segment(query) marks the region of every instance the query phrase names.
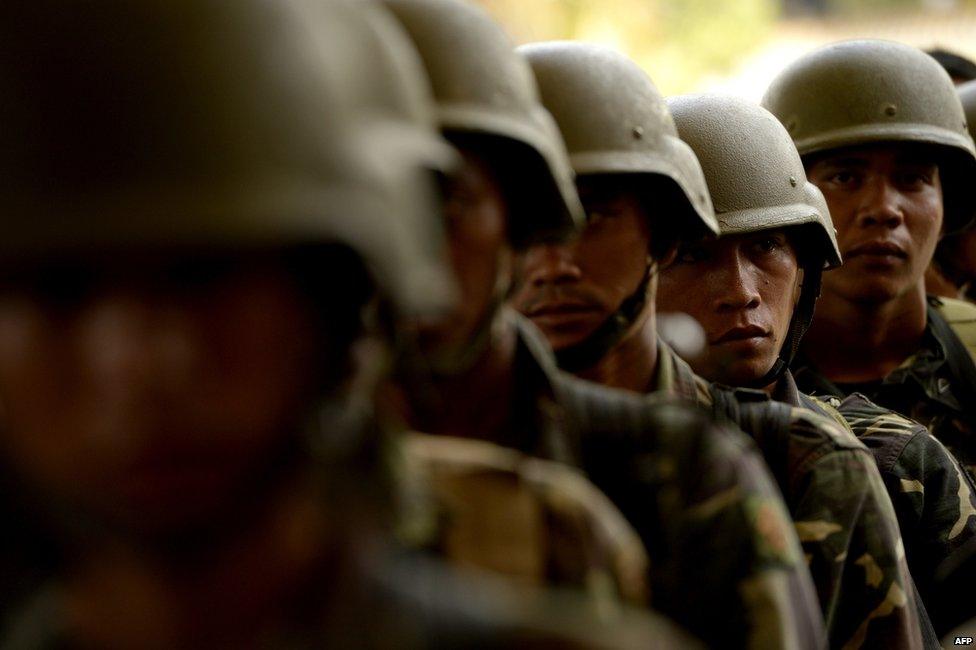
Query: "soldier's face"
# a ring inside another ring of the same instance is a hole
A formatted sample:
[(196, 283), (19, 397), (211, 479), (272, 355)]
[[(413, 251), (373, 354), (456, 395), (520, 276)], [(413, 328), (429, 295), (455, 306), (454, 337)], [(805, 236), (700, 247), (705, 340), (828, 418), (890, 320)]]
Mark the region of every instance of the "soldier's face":
[(284, 439), (295, 435), (298, 417), (306, 418), (320, 372), (319, 333), (310, 300), (298, 289), (293, 277), (271, 263), (236, 265), (207, 261), (152, 264), (134, 259), (93, 273), (83, 265), (45, 270), (0, 285), (0, 401), (3, 423), (0, 429), (0, 452), (24, 483), (62, 511), (80, 513), (113, 529), (147, 537), (199, 525), (230, 507), (265, 477), (262, 473)]
[(584, 177), (578, 180), (580, 195), (588, 216), (588, 223), (579, 238), (569, 243), (550, 243), (534, 246), (520, 256), (518, 267), (518, 287), (513, 297), (514, 306), (533, 321), (543, 332), (556, 351), (580, 343), (595, 332), (640, 286), (648, 269), (651, 239), (648, 216), (637, 193), (613, 184), (611, 179), (589, 179)]
[(458, 145), (462, 158), (460, 170), (445, 182), (443, 205), (451, 264), (458, 283), (461, 295), (456, 308), (447, 319), (422, 327), (421, 338), (424, 348), (428, 351), (466, 346), (497, 305), (511, 281), (511, 250), (507, 234), (507, 207), (501, 187), (488, 162), (475, 150)]
[(779, 230), (724, 237), (681, 248), (675, 262), (661, 272), (658, 289), (657, 306), (659, 312), (686, 312), (699, 321), (706, 333), (707, 345), (704, 353), (691, 363), (695, 371), (707, 379), (735, 386), (747, 385), (764, 376), (774, 365), (787, 334), (802, 277), (795, 250), (786, 234)]
[(824, 274), (824, 300), (838, 298), (857, 303), (883, 303), (914, 292), (921, 295), (924, 290), (924, 273), (933, 255), (943, 224), (943, 202), (939, 169), (932, 156), (921, 149), (890, 144), (882, 144), (845, 150), (814, 160), (807, 169), (809, 179), (820, 188), (828, 202), (844, 263), (842, 267)]

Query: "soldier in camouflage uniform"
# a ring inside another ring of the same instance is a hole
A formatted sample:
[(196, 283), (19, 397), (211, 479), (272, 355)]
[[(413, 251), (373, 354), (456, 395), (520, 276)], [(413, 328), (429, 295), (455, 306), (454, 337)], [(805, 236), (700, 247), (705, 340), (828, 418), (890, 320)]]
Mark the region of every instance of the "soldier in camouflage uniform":
[(461, 308), (447, 321), (417, 324), (423, 359), (408, 361), (397, 398), (409, 427), (429, 435), (480, 439), (508, 449), (577, 467), (621, 509), (648, 548), (650, 603), (711, 644), (814, 647), (822, 642), (822, 624), (808, 576), (798, 559), (798, 545), (760, 460), (741, 437), (719, 426), (694, 409), (669, 399), (652, 404), (581, 382), (558, 371), (549, 349), (533, 327), (502, 306), (511, 280), (512, 250), (536, 240), (558, 238), (574, 231), (581, 214), (564, 148), (549, 114), (540, 106), (530, 68), (512, 50), (511, 41), (480, 8), (451, 0), (388, 0), (387, 4), (412, 36), (431, 76), (443, 132), (462, 152), (464, 167), (445, 185), (445, 208), (452, 258), (461, 286)]
[[(897, 555), (900, 540), (890, 503), (869, 453), (846, 428), (827, 415), (802, 408), (806, 404), (768, 405), (766, 395), (741, 393), (732, 399), (693, 375), (688, 366), (663, 345), (657, 359), (630, 361), (631, 355), (643, 344), (643, 356), (652, 354), (648, 344), (655, 331), (644, 324), (654, 317), (653, 296), (609, 347), (582, 326), (583, 320), (569, 315), (557, 320), (537, 305), (557, 305), (557, 297), (566, 302), (626, 283), (617, 258), (629, 258), (632, 266), (646, 259), (647, 249), (619, 244), (628, 239), (640, 241), (641, 229), (650, 229), (650, 239), (660, 250), (670, 242), (654, 216), (668, 209), (676, 232), (689, 232), (680, 222), (697, 220), (687, 206), (679, 212), (675, 203), (646, 201), (639, 220), (614, 207), (613, 192), (593, 196), (586, 191), (599, 181), (607, 189), (618, 178), (632, 182), (637, 173), (660, 174), (667, 168), (649, 156), (641, 160), (626, 150), (644, 147), (667, 161), (671, 154), (661, 146), (663, 128), (652, 130), (643, 125), (640, 138), (634, 138), (634, 125), (620, 119), (615, 103), (605, 103), (607, 95), (618, 99), (641, 78), (645, 88), (653, 88), (636, 66), (619, 55), (592, 46), (555, 43), (523, 48), (537, 74), (545, 102), (566, 134), (585, 205), (600, 216), (576, 245), (538, 247), (524, 256), (525, 278), (515, 301), (539, 322), (555, 346), (571, 351), (585, 349), (604, 355), (581, 373), (607, 382), (622, 381), (632, 390), (677, 392), (707, 405), (721, 397), (714, 410), (731, 414), (757, 441), (788, 499), (811, 562), (832, 644), (838, 646), (862, 636), (873, 642), (888, 641), (912, 648), (921, 645), (921, 632), (906, 567)], [(877, 555), (885, 570), (884, 585), (865, 585), (863, 570), (853, 563), (861, 556)], [(793, 162), (792, 174), (802, 176), (802, 167), (786, 133), (780, 138), (790, 156), (765, 156), (770, 166)], [(624, 103), (671, 119), (662, 99), (652, 96), (650, 101)], [(840, 491), (824, 487), (837, 482), (838, 470), (852, 465), (861, 469), (855, 476), (844, 476)], [(803, 203), (806, 187), (784, 181), (792, 203)], [(789, 286), (782, 329), (789, 325), (796, 287)], [(765, 177), (756, 192), (769, 201), (782, 197), (762, 189), (770, 183)], [(817, 211), (807, 206), (791, 206), (813, 222)], [(765, 347), (772, 349), (771, 366), (787, 333)], [(828, 539), (825, 528), (833, 532), (835, 513), (840, 513), (840, 533)], [(862, 550), (845, 563), (835, 560), (847, 550)], [(607, 245), (611, 229), (621, 233), (616, 246)], [(733, 119), (723, 105), (713, 112), (722, 119)], [(691, 188), (690, 197), (709, 190), (703, 177), (700, 188)], [(750, 186), (755, 186), (766, 167), (749, 176)], [(642, 376), (632, 372), (638, 364), (651, 370)], [(809, 319), (799, 316), (794, 327), (800, 331)], [(827, 496), (837, 494), (853, 497), (841, 503)], [(592, 105), (579, 102), (580, 96), (599, 98)], [(816, 291), (805, 301), (809, 315)], [(874, 610), (890, 604), (883, 618)], [(768, 143), (769, 128), (756, 142)], [(768, 124), (783, 130), (767, 113)], [(738, 405), (739, 398), (761, 403)], [(793, 459), (801, 457), (811, 465), (801, 465)], [(752, 157), (760, 158), (758, 145)], [(786, 366), (781, 360), (775, 373)]]
[[(827, 405), (798, 391), (788, 370), (771, 383), (768, 369), (785, 364), (811, 318), (825, 261), (834, 266), (839, 260), (827, 207), (818, 190), (807, 182), (794, 187), (788, 177), (803, 178), (798, 155), (783, 127), (763, 109), (729, 98), (704, 96), (672, 99), (669, 103), (681, 136), (693, 147), (703, 165), (724, 234), (720, 241), (682, 248), (676, 263), (663, 272), (658, 303), (661, 309), (682, 309), (704, 324), (710, 343), (706, 357), (693, 362), (694, 369), (709, 379), (731, 385), (761, 387), (783, 402), (830, 414), (834, 406), (873, 453), (903, 531), (908, 564), (930, 609), (944, 607), (932, 579), (938, 565), (957, 557), (961, 548), (976, 537), (973, 485), (952, 456), (923, 427), (856, 395)], [(841, 462), (863, 462), (863, 451), (844, 444), (824, 445), (818, 453), (811, 453), (812, 438), (793, 438), (788, 453), (807, 459), (787, 490), (788, 502), (814, 509), (822, 499), (811, 489), (818, 485), (827, 495), (843, 482), (822, 480)], [(847, 534), (851, 548), (866, 545), (872, 558), (897, 576), (902, 566), (895, 548), (877, 548), (878, 527), (858, 499), (849, 499), (853, 486), (848, 480), (844, 500), (832, 508), (833, 535)], [(838, 591), (841, 601), (858, 598), (857, 590), (846, 584), (861, 581), (864, 554), (848, 550), (848, 566), (836, 565), (836, 576), (815, 565), (811, 568), (822, 592), (833, 583), (842, 585)], [(758, 341), (729, 336), (745, 326), (758, 327)], [(745, 175), (745, 161), (766, 162)], [(796, 485), (809, 485), (807, 498), (795, 494)], [(809, 515), (793, 511), (794, 518), (810, 519)], [(799, 297), (792, 284), (801, 281)], [(783, 175), (777, 188), (776, 174)]]
[[(778, 76), (764, 95), (763, 103), (787, 127), (805, 164), (808, 178), (821, 189), (831, 210), (845, 264), (826, 275), (817, 314), (793, 367), (799, 386), (810, 393), (841, 397), (856, 392), (924, 424), (970, 472), (976, 465), (976, 411), (970, 406), (976, 393), (976, 367), (973, 363), (975, 307), (960, 301), (925, 296), (924, 273), (940, 235), (966, 227), (973, 215), (972, 194), (965, 189), (976, 171), (976, 157), (961, 103), (947, 74), (930, 57), (912, 47), (883, 41), (849, 41), (825, 47), (801, 59)], [(944, 608), (930, 608), (940, 631), (964, 613), (950, 611), (972, 605), (957, 601)]]
[[(101, 1), (73, 4), (40, 1), (5, 3), (0, 11), (0, 114), (5, 119), (0, 158), (5, 236), (0, 244), (0, 389), (5, 403), (0, 455), (5, 530), (0, 608), (0, 646), (7, 648), (88, 647), (506, 647), (682, 646), (693, 642), (650, 614), (621, 611), (610, 628), (572, 595), (557, 598), (459, 578), (440, 565), (389, 550), (392, 490), (376, 424), (354, 408), (369, 400), (380, 359), (350, 356), (354, 343), (390, 344), (388, 336), (364, 330), (363, 308), (375, 299), (396, 313), (417, 317), (446, 308), (450, 278), (443, 260), (429, 253), (438, 229), (430, 169), (450, 158), (450, 149), (419, 115), (395, 116), (361, 94), (380, 77), (351, 17), (381, 22), (381, 14), (334, 2)], [(533, 477), (549, 486), (544, 468)]]

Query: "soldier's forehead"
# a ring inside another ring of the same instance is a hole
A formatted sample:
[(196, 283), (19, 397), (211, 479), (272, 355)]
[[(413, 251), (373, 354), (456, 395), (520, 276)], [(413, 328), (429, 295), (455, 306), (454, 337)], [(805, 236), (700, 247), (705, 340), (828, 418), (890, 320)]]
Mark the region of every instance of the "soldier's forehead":
[(920, 165), (924, 166), (937, 165), (939, 161), (938, 153), (931, 147), (920, 143), (900, 142), (881, 142), (861, 145), (830, 151), (814, 156), (810, 161), (811, 165), (823, 165), (853, 167), (868, 167), (877, 159), (887, 159), (898, 165)]

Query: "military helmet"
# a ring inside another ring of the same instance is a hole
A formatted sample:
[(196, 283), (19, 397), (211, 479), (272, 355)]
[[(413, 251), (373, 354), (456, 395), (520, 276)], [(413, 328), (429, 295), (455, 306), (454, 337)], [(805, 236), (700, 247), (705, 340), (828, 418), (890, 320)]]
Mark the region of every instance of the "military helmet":
[(557, 41), (522, 46), (518, 50), (529, 62), (536, 76), (544, 104), (555, 118), (569, 151), (571, 164), (577, 175), (612, 174), (653, 175), (670, 179), (681, 193), (687, 217), (681, 219), (683, 233), (694, 238), (719, 233), (702, 170), (691, 149), (680, 140), (663, 98), (648, 75), (634, 62), (616, 51), (603, 46), (581, 42)]
[(974, 213), (974, 199), (964, 189), (976, 173), (976, 152), (956, 90), (948, 74), (932, 57), (913, 47), (893, 42), (877, 40), (856, 40), (831, 44), (805, 56), (785, 69), (771, 84), (762, 100), (762, 105), (769, 110), (786, 126), (801, 156), (852, 146), (886, 142), (920, 143), (936, 147), (942, 157), (940, 169), (946, 200), (946, 230), (951, 231), (967, 225)]
[[(0, 32), (0, 117), (5, 125), (0, 134), (0, 196), (6, 221), (0, 249), (0, 264), (56, 260), (65, 255), (98, 254), (123, 249), (187, 247), (197, 249), (285, 246), (338, 241), (357, 251), (388, 295), (407, 311), (443, 305), (439, 288), (449, 286), (443, 261), (430, 254), (429, 245), (392, 217), (399, 205), (392, 169), (383, 169), (360, 151), (367, 106), (349, 106), (352, 80), (378, 76), (374, 66), (357, 64), (353, 51), (329, 51), (330, 43), (348, 43), (341, 33), (355, 24), (337, 2), (281, 1), (157, 0), (62, 4), (51, 0), (18, 0), (3, 4)], [(389, 128), (386, 137), (438, 146), (436, 132), (421, 123), (401, 120), (399, 129)], [(343, 56), (348, 63), (344, 71), (335, 67)], [(414, 166), (426, 164), (418, 154)]]
[(582, 225), (583, 212), (573, 184), (573, 177), (564, 146), (552, 117), (541, 105), (533, 75), (525, 61), (515, 53), (509, 36), (481, 8), (462, 0), (385, 0), (386, 5), (406, 29), (420, 53), (431, 81), (441, 128), (449, 134), (474, 134), (499, 139), (518, 146), (512, 151), (511, 166), (520, 166), (521, 173), (506, 179), (516, 186), (506, 188), (510, 198), (510, 233), (516, 245), (523, 246), (536, 240), (564, 236)]
[(962, 104), (971, 138), (976, 134), (976, 80), (960, 84), (956, 89)]
[(816, 186), (807, 181), (800, 157), (787, 131), (777, 119), (765, 109), (748, 101), (728, 96), (701, 94), (669, 98), (668, 104), (682, 139), (690, 145), (700, 161), (706, 177), (722, 235), (732, 235), (787, 228), (802, 231), (802, 236), (794, 238), (804, 269), (803, 286), (778, 363), (758, 384), (767, 385), (788, 366), (812, 320), (815, 302), (819, 298), (822, 269), (840, 266), (841, 260), (833, 226), (824, 197)]

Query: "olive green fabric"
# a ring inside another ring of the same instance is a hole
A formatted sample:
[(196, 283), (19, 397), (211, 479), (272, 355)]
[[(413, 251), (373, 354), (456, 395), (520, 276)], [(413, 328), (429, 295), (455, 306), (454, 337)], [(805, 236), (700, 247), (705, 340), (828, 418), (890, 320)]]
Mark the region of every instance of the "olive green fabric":
[(621, 600), (640, 605), (648, 602), (648, 557), (639, 536), (613, 504), (574, 467), (537, 458), (485, 441), (412, 433), (405, 436), (403, 447), (411, 471), (422, 477), (433, 502), (433, 517), (441, 523), (426, 544), (457, 567), (485, 569), (535, 586), (550, 585), (577, 588), (589, 594), (595, 609), (612, 608)]
[(730, 396), (725, 389), (708, 385), (666, 346), (661, 346), (658, 363), (668, 369), (659, 373), (655, 391), (687, 396), (696, 395), (700, 403), (731, 419), (756, 441), (782, 491), (808, 563), (826, 620), (830, 647), (859, 648), (885, 647), (922, 648), (933, 635), (928, 619), (916, 599), (895, 512), (878, 469), (868, 449), (853, 434), (847, 422), (822, 404), (798, 392), (789, 372), (781, 378), (773, 394), (775, 403), (763, 391), (739, 390)]
[(854, 40), (831, 44), (804, 56), (789, 66), (772, 81), (761, 102), (784, 124), (804, 158), (813, 154), (852, 146), (888, 142), (932, 144), (940, 153), (943, 187), (946, 197), (946, 232), (958, 230), (970, 222), (976, 209), (976, 197), (968, 189), (976, 170), (976, 154), (963, 109), (949, 75), (933, 58), (916, 48), (898, 43), (879, 40)]
[[(976, 559), (968, 549), (976, 543), (976, 489), (971, 478), (949, 451), (920, 424), (871, 402), (863, 395), (855, 394), (843, 399), (832, 397), (828, 400), (845, 418), (858, 438), (865, 443), (874, 456), (897, 514), (909, 568), (937, 633), (941, 634), (960, 619), (957, 591), (948, 586), (971, 585), (976, 577)], [(940, 567), (952, 566), (952, 570), (938, 577)]]
[(821, 648), (824, 642), (823, 623), (810, 577), (803, 565), (800, 549), (774, 482), (752, 443), (732, 426), (715, 422), (706, 412), (668, 395), (651, 400), (584, 381), (558, 370), (542, 335), (527, 321), (519, 317), (519, 341), (515, 371), (518, 381), (513, 390), (523, 404), (512, 417), (510, 436), (501, 443), (529, 454), (580, 468), (585, 476), (613, 502), (641, 537), (649, 557), (650, 606), (666, 615), (711, 646)]
[(685, 209), (661, 216), (669, 219), (681, 218), (680, 230), (688, 238), (719, 233), (704, 177), (695, 156), (679, 138), (663, 98), (652, 81), (638, 65), (617, 51), (599, 45), (580, 42), (558, 41), (521, 46), (517, 51), (529, 61), (537, 80), (544, 105), (552, 113), (566, 142), (573, 168), (577, 175), (629, 174), (650, 175), (670, 179), (681, 192)]
[(583, 212), (573, 184), (573, 176), (564, 145), (552, 117), (541, 105), (535, 80), (526, 62), (514, 52), (511, 38), (478, 5), (462, 0), (385, 0), (386, 5), (406, 29), (420, 53), (431, 81), (441, 128), (448, 133), (479, 134), (519, 144), (519, 157), (510, 163), (523, 169), (513, 180), (522, 185), (510, 193), (510, 236), (519, 247), (535, 240), (566, 236), (582, 224)]

